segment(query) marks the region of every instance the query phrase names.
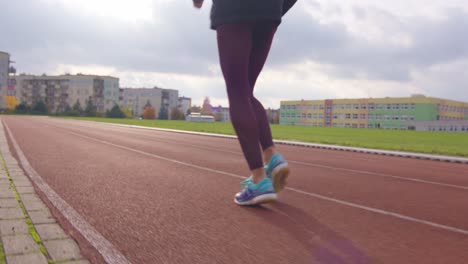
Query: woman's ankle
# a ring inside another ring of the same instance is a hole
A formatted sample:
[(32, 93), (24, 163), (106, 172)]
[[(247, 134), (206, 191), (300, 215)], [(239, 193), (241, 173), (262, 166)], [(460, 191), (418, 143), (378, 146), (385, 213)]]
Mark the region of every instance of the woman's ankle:
[(275, 146), (272, 146), (268, 148), (263, 151), (263, 155), (265, 160), (265, 162), (267, 165), (273, 155), (279, 152), (276, 151), (276, 150)]
[(255, 169), (251, 171), (252, 175), (252, 179), (253, 183), (257, 184), (259, 182), (264, 178), (266, 177), (266, 175), (265, 171), (263, 167), (260, 168), (256, 169)]

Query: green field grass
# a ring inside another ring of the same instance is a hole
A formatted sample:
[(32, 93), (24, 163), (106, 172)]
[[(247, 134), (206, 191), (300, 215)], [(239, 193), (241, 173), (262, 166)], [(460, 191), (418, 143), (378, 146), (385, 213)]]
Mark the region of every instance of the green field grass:
[[(429, 132), (394, 130), (359, 129), (292, 126), (272, 125), (271, 128), (274, 139), (290, 140), (306, 142), (338, 145), (377, 149), (391, 150), (465, 157), (468, 157), (468, 133)], [(147, 120), (123, 119), (95, 118), (75, 118), (83, 120), (152, 127), (214, 133), (234, 135), (234, 131), (230, 123), (195, 123), (183, 121)]]

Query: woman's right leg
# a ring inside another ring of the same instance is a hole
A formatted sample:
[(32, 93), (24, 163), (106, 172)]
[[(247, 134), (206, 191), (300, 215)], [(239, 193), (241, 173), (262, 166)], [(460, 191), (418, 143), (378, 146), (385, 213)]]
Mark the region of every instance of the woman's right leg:
[(254, 97), (253, 93), (256, 82), (263, 68), (268, 56), (277, 27), (277, 23), (270, 21), (257, 22), (253, 30), (252, 39), (252, 46), (249, 63), (249, 82), (252, 96), (251, 103), (254, 109), (259, 130), (259, 138), (264, 154), (265, 162), (268, 162), (274, 153), (274, 146), (270, 127), (266, 112), (264, 107), (258, 99)]
[(289, 169), (288, 164), (282, 155), (277, 152), (274, 144), (272, 138), (270, 126), (265, 110), (262, 104), (253, 96), (253, 92), (257, 78), (262, 70), (269, 53), (274, 35), (276, 33), (277, 23), (265, 21), (256, 23), (253, 31), (252, 50), (250, 57), (249, 70), (249, 82), (251, 87), (252, 95), (251, 103), (254, 109), (259, 130), (259, 139), (262, 147), (264, 160), (267, 165), (266, 173), (272, 180), (276, 191), (278, 192), (282, 190), (286, 184), (287, 179), (289, 175)]

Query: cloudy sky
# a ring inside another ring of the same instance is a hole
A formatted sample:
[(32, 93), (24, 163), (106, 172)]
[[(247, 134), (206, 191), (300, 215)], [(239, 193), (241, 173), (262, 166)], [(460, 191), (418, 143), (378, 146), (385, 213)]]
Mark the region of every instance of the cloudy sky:
[[(416, 93), (468, 102), (468, 0), (395, 0), (391, 1), (359, 0), (299, 0), (297, 5), (285, 17), (276, 36), (267, 64), (257, 84), (255, 95), (268, 107), (278, 108), (280, 100), (379, 97), (391, 96), (404, 97)], [(209, 96), (213, 104), (227, 105), (226, 93), (218, 64), (215, 32), (209, 29), (209, 12), (211, 1), (207, 0), (201, 11), (193, 8), (190, 0), (0, 0), (0, 51), (10, 52), (19, 73), (43, 74), (83, 73), (115, 76), (119, 78), (121, 87), (159, 87), (177, 89), (181, 95), (193, 98), (193, 103), (200, 105), (205, 96)]]

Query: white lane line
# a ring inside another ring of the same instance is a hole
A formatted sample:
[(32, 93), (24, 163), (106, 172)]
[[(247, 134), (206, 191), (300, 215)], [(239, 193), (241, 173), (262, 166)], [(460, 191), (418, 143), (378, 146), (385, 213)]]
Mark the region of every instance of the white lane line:
[(6, 129), (11, 139), (13, 145), (19, 158), (20, 163), (31, 179), (46, 196), (49, 200), (72, 225), (75, 229), (79, 231), (83, 236), (102, 256), (107, 263), (126, 264), (132, 263), (106, 239), (96, 230), (75, 210), (52, 189), (32, 167), (29, 163), (21, 149), (17, 143), (11, 131), (5, 122), (3, 122)]
[[(383, 150), (367, 148), (350, 147), (344, 146), (324, 144), (302, 142), (286, 140), (274, 140), (274, 144), (281, 144), (285, 145), (306, 147), (313, 148), (333, 150), (355, 152), (368, 154), (383, 155), (397, 157), (418, 159), (449, 162), (457, 163), (468, 164), (468, 158), (449, 156), (428, 154), (408, 152), (399, 151)], [(78, 120), (74, 119), (77, 121), (92, 123), (98, 123), (112, 126), (129, 127), (141, 129), (153, 130), (171, 132), (186, 134), (209, 136), (212, 137), (229, 138), (233, 139), (237, 138), (236, 136), (201, 132), (197, 132), (181, 130), (139, 126), (100, 122), (96, 121)]]
[[(308, 196), (323, 200), (340, 204), (346, 206), (360, 209), (371, 212), (404, 220), (411, 222), (427, 225), (436, 228), (460, 234), (468, 235), (468, 230), (466, 230), (449, 226), (440, 224), (433, 222), (404, 215), (384, 210), (366, 206), (318, 194), (304, 191), (294, 188), (286, 187), (287, 190)], [(239, 175), (226, 172), (192, 164), (146, 152), (105, 141), (86, 136), (76, 133), (67, 131), (66, 133), (72, 134), (76, 136), (125, 150), (151, 157), (181, 165), (206, 171), (241, 179), (245, 179), (246, 177)]]
[(434, 185), (453, 188), (465, 190), (468, 190), (468, 187), (450, 184), (424, 180), (408, 177), (397, 176), (388, 174), (373, 172), (358, 170), (343, 168), (323, 165), (303, 162), (297, 161), (292, 161), (288, 160), (288, 162), (302, 165), (322, 168), (334, 170), (344, 171), (356, 173), (360, 174), (364, 174), (382, 177), (392, 178), (402, 180), (421, 183)]
[[(424, 180), (415, 178), (399, 176), (382, 173), (373, 172), (361, 170), (348, 169), (346, 168), (329, 166), (311, 163), (292, 160), (288, 160), (288, 162), (306, 166), (316, 167), (321, 168), (333, 170), (345, 171), (359, 174), (363, 174), (382, 177), (398, 179), (399, 180), (414, 182), (433, 185), (452, 188), (464, 190), (468, 190), (468, 186), (457, 185), (439, 182), (433, 181)], [(233, 154), (242, 156), (242, 153), (233, 151), (219, 149), (199, 146), (178, 141), (179, 144), (196, 148), (221, 152)], [(114, 127), (114, 124), (109, 126)], [(127, 128), (129, 126), (123, 126)]]
[[(350, 172), (375, 176), (391, 178), (407, 181), (433, 185), (446, 187), (464, 190), (468, 190), (468, 186), (457, 185), (439, 182), (433, 181), (424, 180), (415, 178), (399, 176), (382, 173), (373, 172), (360, 170), (349, 169), (340, 167), (336, 167), (304, 162), (292, 160), (288, 160), (289, 163), (293, 163), (302, 165), (315, 167), (333, 170), (345, 171)], [(217, 151), (231, 154), (242, 155), (242, 152), (237, 152), (206, 147), (198, 146), (192, 144), (180, 143), (184, 145), (202, 149), (209, 150)]]

